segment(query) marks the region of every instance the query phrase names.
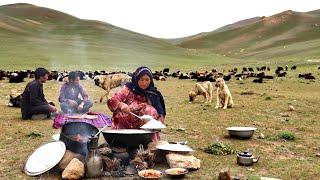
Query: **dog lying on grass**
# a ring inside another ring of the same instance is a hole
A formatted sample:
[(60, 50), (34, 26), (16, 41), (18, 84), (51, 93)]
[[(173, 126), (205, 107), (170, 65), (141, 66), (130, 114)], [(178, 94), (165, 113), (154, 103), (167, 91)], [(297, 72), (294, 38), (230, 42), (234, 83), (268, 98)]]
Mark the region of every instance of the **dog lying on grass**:
[(227, 85), (226, 86), (225, 82), (223, 78), (218, 78), (216, 81), (217, 93), (217, 103), (215, 108), (218, 109), (220, 107), (224, 108), (222, 109), (227, 109), (227, 107), (233, 107), (233, 101), (232, 96)]
[(189, 93), (189, 101), (190, 103), (194, 101), (196, 97), (196, 96), (201, 95), (205, 96), (204, 97), (204, 102), (207, 103), (211, 103), (212, 99), (213, 89), (213, 85), (208, 81), (201, 83), (196, 83), (193, 87), (191, 91)]

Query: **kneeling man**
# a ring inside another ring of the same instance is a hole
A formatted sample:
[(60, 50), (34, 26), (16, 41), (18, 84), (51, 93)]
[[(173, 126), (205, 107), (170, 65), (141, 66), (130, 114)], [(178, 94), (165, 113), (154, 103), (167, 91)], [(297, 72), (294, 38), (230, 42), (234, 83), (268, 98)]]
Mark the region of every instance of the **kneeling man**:
[(21, 106), (22, 119), (26, 120), (27, 119), (45, 119), (50, 117), (51, 113), (53, 113), (57, 111), (57, 109), (53, 106), (49, 104), (45, 98), (43, 91), (43, 84), (47, 81), (49, 73), (46, 69), (42, 68), (37, 68), (35, 71), (35, 80), (32, 81), (28, 83), (22, 95)]

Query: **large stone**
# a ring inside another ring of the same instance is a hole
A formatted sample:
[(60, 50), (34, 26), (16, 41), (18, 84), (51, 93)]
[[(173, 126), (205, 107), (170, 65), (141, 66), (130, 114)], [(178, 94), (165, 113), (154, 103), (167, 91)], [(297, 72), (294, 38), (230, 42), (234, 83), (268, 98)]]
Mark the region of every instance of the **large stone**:
[(194, 169), (200, 169), (200, 168), (201, 161), (192, 155), (186, 154), (184, 154), (170, 153), (166, 155), (166, 157), (167, 161), (171, 169), (172, 168), (177, 168)]
[(75, 158), (73, 159), (72, 159), (70, 163), (69, 163), (65, 169), (62, 174), (62, 178), (65, 179), (79, 179), (83, 177), (85, 173), (85, 169), (84, 165), (81, 161), (76, 158)]
[(296, 109), (291, 105), (290, 104), (288, 108), (289, 110), (290, 111), (294, 111)]
[(232, 180), (231, 174), (229, 169), (227, 167), (226, 169), (222, 169), (219, 173), (218, 178), (220, 180)]
[(62, 159), (59, 164), (59, 167), (63, 170), (65, 169), (72, 159), (76, 158), (80, 160), (84, 160), (84, 157), (81, 155), (68, 150), (67, 149)]

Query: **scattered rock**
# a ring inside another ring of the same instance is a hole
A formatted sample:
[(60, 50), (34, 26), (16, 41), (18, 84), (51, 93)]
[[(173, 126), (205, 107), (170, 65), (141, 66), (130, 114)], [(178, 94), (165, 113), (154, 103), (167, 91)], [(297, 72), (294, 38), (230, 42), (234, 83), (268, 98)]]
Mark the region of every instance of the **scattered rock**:
[(186, 131), (186, 129), (181, 127), (180, 127), (175, 130), (177, 131), (182, 131), (182, 132)]
[(265, 137), (266, 136), (262, 133), (260, 133), (259, 138), (260, 139), (264, 139)]
[(289, 107), (289, 111), (294, 111), (295, 109), (291, 104)]
[(282, 179), (275, 178), (265, 177), (261, 177), (260, 180), (280, 180)]
[(241, 95), (254, 95), (255, 93), (255, 92), (251, 90), (249, 91), (244, 91), (239, 94)]
[(73, 151), (66, 150), (66, 151), (62, 159), (59, 164), (59, 166), (63, 171), (66, 168), (71, 161), (72, 160), (75, 158), (80, 159), (80, 158), (83, 159), (82, 155), (75, 153), (71, 152)]
[(186, 154), (185, 154), (170, 153), (165, 156), (168, 163), (170, 167), (171, 168), (175, 167), (179, 168), (194, 169), (200, 169), (201, 165), (201, 161), (202, 160), (198, 159), (192, 155)]
[(281, 122), (288, 122), (290, 120), (286, 118), (281, 118)]
[(256, 171), (252, 168), (248, 168), (247, 170), (252, 172)]
[(99, 148), (99, 153), (102, 155), (107, 156), (111, 154), (112, 152), (112, 150), (108, 147), (102, 147), (104, 148)]
[(26, 137), (33, 138), (39, 137), (43, 137), (43, 134), (39, 132), (32, 132), (28, 134), (27, 133)]
[(271, 100), (273, 99), (269, 96), (265, 97), (265, 100)]
[(197, 133), (201, 131), (194, 129), (191, 131), (196, 132), (197, 132)]
[(316, 157), (320, 157), (320, 153), (318, 153), (317, 152)]
[(289, 114), (285, 113), (281, 113), (279, 114), (283, 117), (290, 117)]
[(85, 168), (83, 163), (76, 158), (75, 158), (71, 160), (71, 161), (66, 168), (62, 173), (62, 178), (65, 179), (79, 179), (84, 176), (85, 172)]
[(220, 180), (231, 180), (232, 179), (231, 175), (230, 170), (229, 168), (224, 168), (226, 169), (222, 169), (219, 173), (218, 178)]

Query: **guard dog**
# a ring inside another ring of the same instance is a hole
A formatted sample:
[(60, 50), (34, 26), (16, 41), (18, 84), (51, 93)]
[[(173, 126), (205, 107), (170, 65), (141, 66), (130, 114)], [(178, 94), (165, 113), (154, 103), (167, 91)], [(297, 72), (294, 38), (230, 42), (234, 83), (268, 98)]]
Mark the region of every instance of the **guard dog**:
[(189, 101), (190, 103), (194, 101), (195, 97), (199, 95), (203, 95), (204, 97), (204, 102), (207, 103), (211, 103), (212, 99), (213, 89), (213, 85), (208, 81), (201, 83), (196, 83), (193, 87), (192, 89), (189, 93)]
[(217, 103), (215, 108), (218, 109), (220, 107), (224, 108), (222, 109), (227, 109), (227, 107), (233, 107), (233, 101), (232, 96), (227, 85), (226, 86), (225, 82), (223, 78), (218, 78), (216, 81), (217, 93)]
[(106, 92), (105, 94), (101, 96), (100, 101), (101, 102), (102, 102), (104, 97), (108, 98), (108, 94), (109, 95), (111, 89), (122, 86), (128, 82), (132, 82), (131, 81), (132, 78), (126, 74), (122, 74), (122, 73), (120, 74), (100, 75), (95, 76), (94, 79), (95, 85), (99, 86), (105, 90)]

